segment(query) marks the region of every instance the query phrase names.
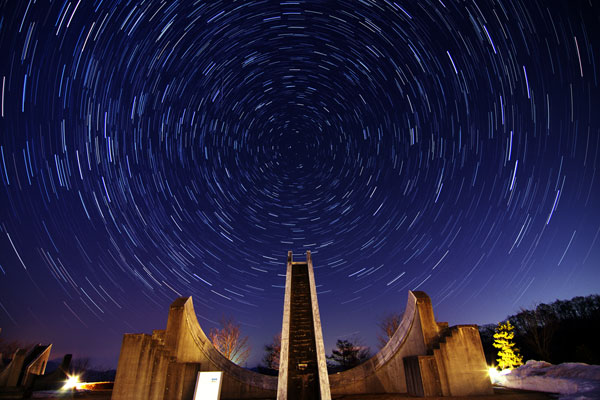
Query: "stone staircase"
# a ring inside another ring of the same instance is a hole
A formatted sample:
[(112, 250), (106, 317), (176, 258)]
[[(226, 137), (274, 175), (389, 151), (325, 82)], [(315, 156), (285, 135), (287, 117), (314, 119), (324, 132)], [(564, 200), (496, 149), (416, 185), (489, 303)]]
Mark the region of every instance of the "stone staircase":
[(489, 378), (486, 373), (482, 374), (480, 370), (485, 361), (478, 330), (476, 325), (459, 325), (450, 327), (442, 323), (437, 325), (440, 329), (438, 338), (434, 342), (426, 355), (406, 357), (404, 361), (408, 393), (414, 396), (468, 396), (480, 393), (492, 393)]
[(288, 400), (309, 398), (320, 399), (320, 393), (314, 327), (308, 271), (308, 263), (293, 263), (292, 270), (291, 299), (289, 356), (288, 365)]

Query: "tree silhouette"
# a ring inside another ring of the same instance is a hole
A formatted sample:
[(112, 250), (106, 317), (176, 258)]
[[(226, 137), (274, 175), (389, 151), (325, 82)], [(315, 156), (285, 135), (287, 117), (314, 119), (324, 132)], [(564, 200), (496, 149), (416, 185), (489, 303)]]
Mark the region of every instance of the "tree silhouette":
[[(591, 364), (600, 364), (600, 342), (597, 338), (600, 327), (600, 295), (595, 294), (583, 297), (578, 296), (568, 300), (557, 300), (551, 303), (534, 305), (532, 309), (526, 310), (521, 309), (519, 313), (507, 318), (514, 327), (514, 341), (524, 359), (541, 359), (556, 364), (567, 362), (581, 362)], [(497, 324), (479, 326), (482, 343), (488, 364), (493, 363), (496, 357), (497, 351), (493, 346), (493, 335)]]
[(90, 358), (88, 357), (79, 357), (81, 358), (76, 358), (71, 360), (70, 367), (70, 374), (73, 375), (83, 376), (90, 368)]
[[(27, 352), (35, 346), (32, 344), (26, 344), (20, 341), (16, 340), (11, 341), (7, 341), (0, 337), (0, 355), (4, 358), (12, 358), (15, 352), (19, 349), (25, 349)], [(1, 357), (0, 360), (1, 362)]]
[(349, 369), (362, 363), (370, 357), (370, 348), (358, 344), (359, 340), (355, 338), (352, 342), (348, 340), (342, 340), (338, 339), (336, 343), (336, 349), (333, 350), (331, 355), (326, 357), (335, 363), (334, 367), (337, 367), (341, 370)]
[(265, 345), (265, 349), (266, 353), (263, 359), (263, 361), (268, 369), (279, 370), (280, 357), (281, 347), (281, 332), (274, 336), (272, 344)]
[(523, 339), (535, 352), (542, 360), (550, 362), (550, 347), (553, 337), (558, 325), (556, 317), (549, 306), (545, 304), (541, 304), (536, 306), (534, 310), (529, 310), (521, 309), (521, 311), (517, 316), (522, 326)]

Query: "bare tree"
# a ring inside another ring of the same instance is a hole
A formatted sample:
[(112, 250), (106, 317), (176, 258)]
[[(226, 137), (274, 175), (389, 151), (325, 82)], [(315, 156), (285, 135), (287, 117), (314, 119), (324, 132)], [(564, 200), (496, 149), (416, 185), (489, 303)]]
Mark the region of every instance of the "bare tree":
[(542, 304), (536, 306), (535, 310), (529, 310), (521, 309), (521, 312), (516, 316), (519, 316), (523, 325), (524, 335), (524, 339), (534, 350), (542, 360), (550, 361), (550, 345), (558, 324), (555, 315), (549, 309), (548, 305)]
[(272, 344), (265, 345), (265, 349), (266, 353), (263, 359), (264, 363), (265, 363), (267, 368), (275, 370), (279, 369), (280, 358), (281, 346), (281, 332), (274, 336)]
[(217, 329), (213, 328), (210, 332), (209, 337), (214, 346), (227, 358), (238, 365), (244, 364), (249, 357), (251, 348), (250, 347), (247, 336), (242, 337), (240, 326), (230, 318), (222, 318), (221, 323), (222, 329)]
[(402, 318), (399, 313), (390, 313), (385, 316), (378, 325), (380, 332), (377, 337), (378, 343), (380, 348), (384, 347), (395, 333), (399, 326)]
[(82, 357), (80, 358), (76, 358), (71, 361), (70, 366), (70, 371), (72, 375), (81, 375), (79, 376), (85, 375), (85, 374), (90, 368), (90, 359), (87, 357)]
[(27, 351), (31, 350), (34, 346), (33, 344), (26, 344), (17, 340), (9, 341), (3, 340), (5, 339), (0, 338), (0, 355), (5, 358), (12, 358), (15, 352), (19, 349), (23, 349)]

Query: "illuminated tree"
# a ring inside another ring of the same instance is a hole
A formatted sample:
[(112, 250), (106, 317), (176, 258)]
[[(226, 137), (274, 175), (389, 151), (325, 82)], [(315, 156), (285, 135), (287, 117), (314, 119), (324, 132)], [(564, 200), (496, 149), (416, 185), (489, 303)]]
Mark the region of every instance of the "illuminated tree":
[(498, 361), (498, 367), (502, 370), (515, 368), (523, 364), (522, 356), (519, 353), (519, 349), (515, 347), (515, 343), (513, 342), (514, 336), (514, 327), (507, 319), (506, 323), (499, 323), (495, 331), (494, 338), (495, 340), (493, 346), (499, 349), (497, 363)]
[(228, 318), (222, 318), (221, 323), (222, 329), (211, 329), (209, 337), (215, 348), (221, 352), (226, 358), (239, 365), (244, 364), (250, 356), (250, 347), (247, 336), (243, 337), (242, 338), (240, 326)]

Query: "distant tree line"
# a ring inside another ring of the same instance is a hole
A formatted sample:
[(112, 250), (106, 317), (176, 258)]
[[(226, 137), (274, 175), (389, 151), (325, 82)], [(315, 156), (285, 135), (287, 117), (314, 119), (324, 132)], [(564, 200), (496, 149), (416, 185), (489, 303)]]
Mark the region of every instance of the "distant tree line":
[[(328, 373), (341, 372), (361, 364), (371, 357), (370, 347), (362, 345), (362, 339), (355, 335), (350, 338), (345, 340), (339, 339), (336, 342), (336, 346), (332, 351), (331, 355), (326, 355)], [(277, 376), (279, 368), (279, 360), (281, 348), (281, 333), (274, 336), (273, 342), (264, 346), (265, 354), (262, 364), (258, 366), (255, 370), (263, 374)]]
[[(598, 332), (600, 332), (600, 295), (591, 295), (584, 297), (575, 297), (570, 300), (558, 300), (550, 304), (540, 304), (532, 309), (522, 309), (518, 314), (510, 316), (506, 319), (515, 327), (514, 340), (522, 355), (524, 360), (534, 359), (546, 361), (555, 364), (567, 362), (581, 362), (591, 364), (600, 364), (600, 341), (598, 341)], [(493, 347), (496, 324), (482, 325), (479, 329), (487, 362), (491, 365), (495, 363), (498, 350)]]
[[(362, 338), (357, 335), (353, 335), (346, 339), (337, 339), (336, 346), (332, 351), (330, 355), (326, 355), (328, 373), (334, 373), (347, 370), (366, 362), (372, 355), (370, 347), (366, 346)], [(262, 364), (257, 367), (256, 371), (264, 374), (277, 376), (279, 367), (279, 359), (281, 348), (281, 333), (274, 336), (273, 342), (264, 346), (265, 354)], [(378, 324), (379, 332), (377, 336), (379, 349), (383, 348), (391, 338), (399, 327), (402, 316), (398, 313), (391, 313), (382, 317)]]

